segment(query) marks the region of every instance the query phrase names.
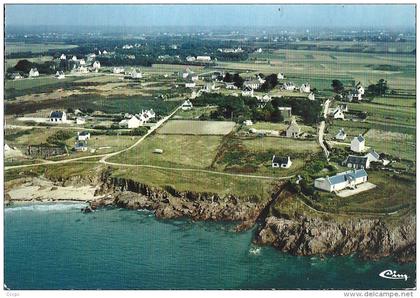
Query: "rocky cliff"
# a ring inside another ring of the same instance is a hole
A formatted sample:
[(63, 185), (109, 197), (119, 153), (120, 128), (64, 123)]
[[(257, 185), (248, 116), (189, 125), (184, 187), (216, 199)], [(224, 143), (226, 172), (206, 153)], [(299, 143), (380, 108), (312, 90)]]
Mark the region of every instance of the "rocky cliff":
[(377, 259), (382, 257), (393, 256), (400, 262), (415, 261), (416, 222), (414, 216), (408, 217), (403, 225), (393, 226), (386, 225), (382, 220), (374, 219), (360, 219), (341, 221), (340, 222), (332, 220), (327, 221), (316, 218), (306, 217), (302, 216), (296, 219), (288, 219), (269, 215), (255, 236), (255, 242), (261, 244), (270, 244), (282, 251), (297, 255), (349, 255), (355, 253), (364, 258), (371, 259)]

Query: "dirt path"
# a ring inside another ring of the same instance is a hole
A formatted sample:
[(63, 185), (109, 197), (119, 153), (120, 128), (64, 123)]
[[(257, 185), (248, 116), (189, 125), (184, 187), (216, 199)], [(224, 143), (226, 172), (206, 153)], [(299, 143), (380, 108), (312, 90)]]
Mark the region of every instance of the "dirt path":
[[(325, 124), (325, 120), (324, 120), (320, 122), (320, 123), (318, 131), (318, 141), (321, 147), (322, 148), (327, 159), (328, 161), (329, 153), (330, 153), (325, 146), (324, 141), (324, 136)], [(328, 109), (329, 107), (330, 101), (331, 100), (327, 99), (324, 104), (324, 110), (323, 112), (324, 118), (327, 118)]]

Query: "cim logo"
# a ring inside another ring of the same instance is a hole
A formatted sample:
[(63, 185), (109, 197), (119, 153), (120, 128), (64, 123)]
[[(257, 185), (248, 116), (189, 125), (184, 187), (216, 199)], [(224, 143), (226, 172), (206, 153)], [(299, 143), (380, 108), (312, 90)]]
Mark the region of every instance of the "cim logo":
[(397, 272), (389, 269), (384, 271), (380, 273), (379, 272), (379, 276), (386, 279), (397, 280), (403, 280), (407, 281), (407, 280), (409, 277), (405, 274), (397, 274)]

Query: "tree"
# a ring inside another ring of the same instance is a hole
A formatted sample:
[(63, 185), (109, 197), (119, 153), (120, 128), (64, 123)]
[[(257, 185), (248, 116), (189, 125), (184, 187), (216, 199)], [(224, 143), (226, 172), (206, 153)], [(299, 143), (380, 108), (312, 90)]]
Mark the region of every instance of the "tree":
[(284, 121), (284, 118), (281, 113), (280, 110), (277, 109), (279, 108), (275, 109), (271, 115), (271, 122), (277, 122), (275, 123), (282, 122)]
[(15, 66), (15, 68), (14, 66), (15, 71), (20, 71), (26, 73), (27, 73), (31, 70), (32, 66), (32, 63), (29, 61), (25, 59), (23, 60), (19, 60)]
[(268, 75), (265, 79), (265, 82), (261, 85), (260, 90), (264, 92), (270, 91), (271, 90), (276, 87), (276, 86), (278, 83), (278, 79), (276, 74), (270, 74), (272, 75)]
[(344, 87), (343, 83), (339, 80), (332, 80), (332, 84), (331, 85), (335, 93), (339, 93), (338, 94), (343, 92), (344, 91)]
[(383, 79), (381, 79), (375, 84), (369, 85), (367, 89), (367, 91), (368, 95), (373, 96), (383, 96), (385, 95), (387, 90), (389, 89), (387, 85), (387, 81)]

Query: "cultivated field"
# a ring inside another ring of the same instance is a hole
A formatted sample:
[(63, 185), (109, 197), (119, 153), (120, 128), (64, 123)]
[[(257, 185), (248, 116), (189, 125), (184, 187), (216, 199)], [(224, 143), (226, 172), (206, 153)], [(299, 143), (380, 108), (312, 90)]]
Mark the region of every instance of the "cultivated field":
[(171, 120), (166, 123), (163, 127), (158, 130), (158, 134), (178, 134), (201, 135), (225, 135), (232, 131), (235, 125), (235, 122), (225, 121), (200, 121), (178, 120)]
[(78, 47), (77, 45), (72, 45), (61, 43), (36, 43), (14, 42), (8, 42), (6, 43), (5, 44), (5, 49), (6, 55), (12, 53), (28, 52), (37, 53), (41, 53), (45, 51), (59, 49), (70, 49)]

